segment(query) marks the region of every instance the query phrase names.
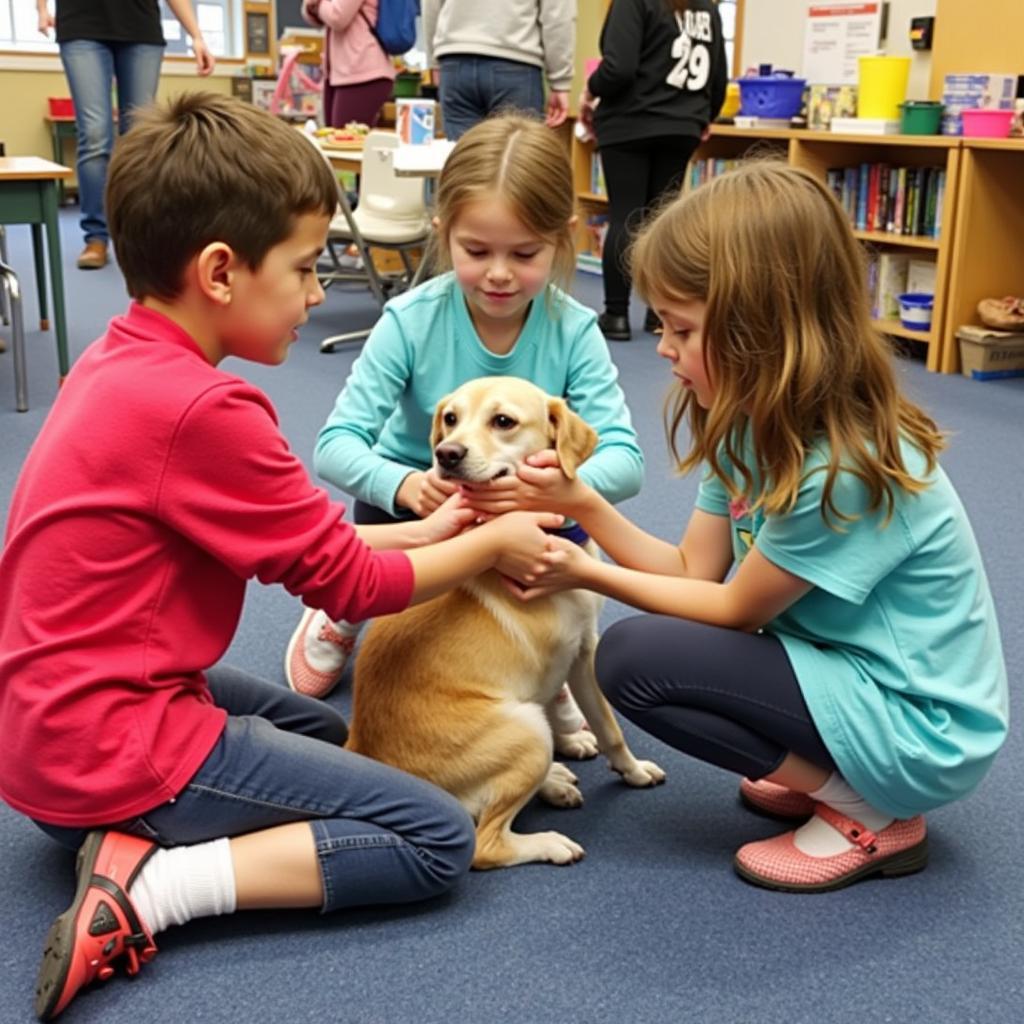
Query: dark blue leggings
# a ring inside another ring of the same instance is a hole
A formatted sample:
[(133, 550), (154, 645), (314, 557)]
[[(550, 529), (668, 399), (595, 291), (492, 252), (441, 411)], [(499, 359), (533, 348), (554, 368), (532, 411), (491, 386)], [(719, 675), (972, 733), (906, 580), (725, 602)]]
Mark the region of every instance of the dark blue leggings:
[(775, 771), (790, 751), (823, 768), (834, 771), (836, 766), (813, 722), (782, 644), (772, 635), (740, 632), (668, 616), (644, 615), (615, 623), (602, 637), (596, 654), (596, 672), (601, 686), (612, 705), (632, 722), (677, 750), (756, 780)]

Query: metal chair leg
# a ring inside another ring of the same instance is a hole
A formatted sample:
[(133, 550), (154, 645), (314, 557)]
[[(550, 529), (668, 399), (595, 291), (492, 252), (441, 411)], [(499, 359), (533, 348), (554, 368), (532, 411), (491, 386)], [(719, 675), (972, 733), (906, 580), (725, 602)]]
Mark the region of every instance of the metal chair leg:
[[(10, 324), (9, 303), (9, 299), (6, 289), (0, 293), (0, 320), (5, 326)], [(4, 226), (0, 224), (0, 264), (7, 265), (9, 264), (7, 249), (6, 231)]]
[(5, 264), (0, 263), (0, 284), (9, 304), (12, 328), (12, 344), (17, 412), (28, 411), (26, 358), (21, 293), (17, 276), (13, 270)]

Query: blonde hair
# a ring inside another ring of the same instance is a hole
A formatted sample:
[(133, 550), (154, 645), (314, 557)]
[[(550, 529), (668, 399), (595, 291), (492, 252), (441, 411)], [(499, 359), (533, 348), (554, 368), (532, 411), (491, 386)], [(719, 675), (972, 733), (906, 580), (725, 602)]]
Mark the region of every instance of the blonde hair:
[(572, 221), (575, 208), (571, 167), (566, 146), (557, 134), (538, 120), (521, 114), (509, 113), (493, 116), (475, 125), (460, 138), (444, 166), (438, 185), (435, 213), (439, 221), (432, 258), (444, 270), (451, 269), (449, 234), (463, 208), (481, 199), (500, 198), (507, 202), (515, 215), (529, 231), (555, 247), (552, 280), (564, 290), (568, 290), (575, 270), (575, 249)]
[(336, 182), (330, 169), (312, 145), (291, 126), (249, 104), (218, 94), (198, 92), (178, 96), (165, 104), (153, 105), (134, 114), (132, 128), (117, 141), (109, 167), (105, 199), (110, 232), (129, 294), (136, 299), (152, 296), (171, 301), (181, 293), (183, 271), (190, 258), (212, 241), (225, 242), (255, 270), (271, 248), (290, 236), (296, 217), (307, 212), (332, 216), (337, 204)]
[[(864, 253), (835, 197), (811, 173), (774, 161), (754, 160), (669, 203), (641, 232), (630, 253), (636, 291), (649, 299), (697, 299), (705, 302), (704, 361), (714, 392), (709, 409), (700, 408), (690, 390), (679, 388), (666, 405), (666, 433), (681, 472), (706, 462), (734, 499), (742, 495), (769, 514), (785, 513), (795, 507), (809, 446), (824, 440), (830, 448), (821, 508), (825, 522), (854, 519), (837, 508), (832, 497), (840, 467), (855, 474), (866, 487), (871, 512), (885, 504), (886, 520), (892, 514), (895, 488), (917, 493), (927, 485), (910, 474), (900, 451), (901, 436), (923, 452), (930, 475), (945, 441), (931, 418), (899, 392), (888, 343), (870, 322)], [(752, 495), (753, 475), (737, 456), (742, 434), (749, 424), (762, 493)], [(675, 437), (687, 413), (692, 437), (689, 451), (680, 459)], [(744, 477), (745, 491), (726, 476), (718, 456), (722, 449)]]

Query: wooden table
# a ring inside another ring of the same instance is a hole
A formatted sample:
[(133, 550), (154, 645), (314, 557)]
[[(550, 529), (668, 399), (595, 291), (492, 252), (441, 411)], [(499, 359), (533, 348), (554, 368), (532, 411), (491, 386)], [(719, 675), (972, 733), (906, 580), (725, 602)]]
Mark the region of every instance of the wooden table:
[[(60, 378), (62, 382), (68, 371), (69, 361), (58, 217), (57, 184), (72, 175), (71, 168), (36, 157), (0, 157), (0, 225), (31, 224), (41, 331), (49, 328), (47, 308), (46, 261), (49, 265)], [(25, 379), (16, 381), (18, 411), (27, 410), (27, 391)], [(46, 258), (43, 252), (43, 231), (46, 235)]]

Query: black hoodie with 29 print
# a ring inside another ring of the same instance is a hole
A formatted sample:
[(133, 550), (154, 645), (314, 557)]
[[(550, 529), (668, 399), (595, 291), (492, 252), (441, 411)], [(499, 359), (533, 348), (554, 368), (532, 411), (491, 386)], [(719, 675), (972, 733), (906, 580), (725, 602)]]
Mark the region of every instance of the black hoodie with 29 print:
[(725, 98), (728, 74), (721, 21), (717, 6), (712, 0), (688, 0), (684, 14), (677, 16), (668, 0), (613, 0), (599, 40), (603, 60), (588, 82), (589, 92), (600, 100), (593, 117), (599, 145), (615, 145), (654, 137), (678, 135), (699, 137), (704, 127), (717, 117)]

